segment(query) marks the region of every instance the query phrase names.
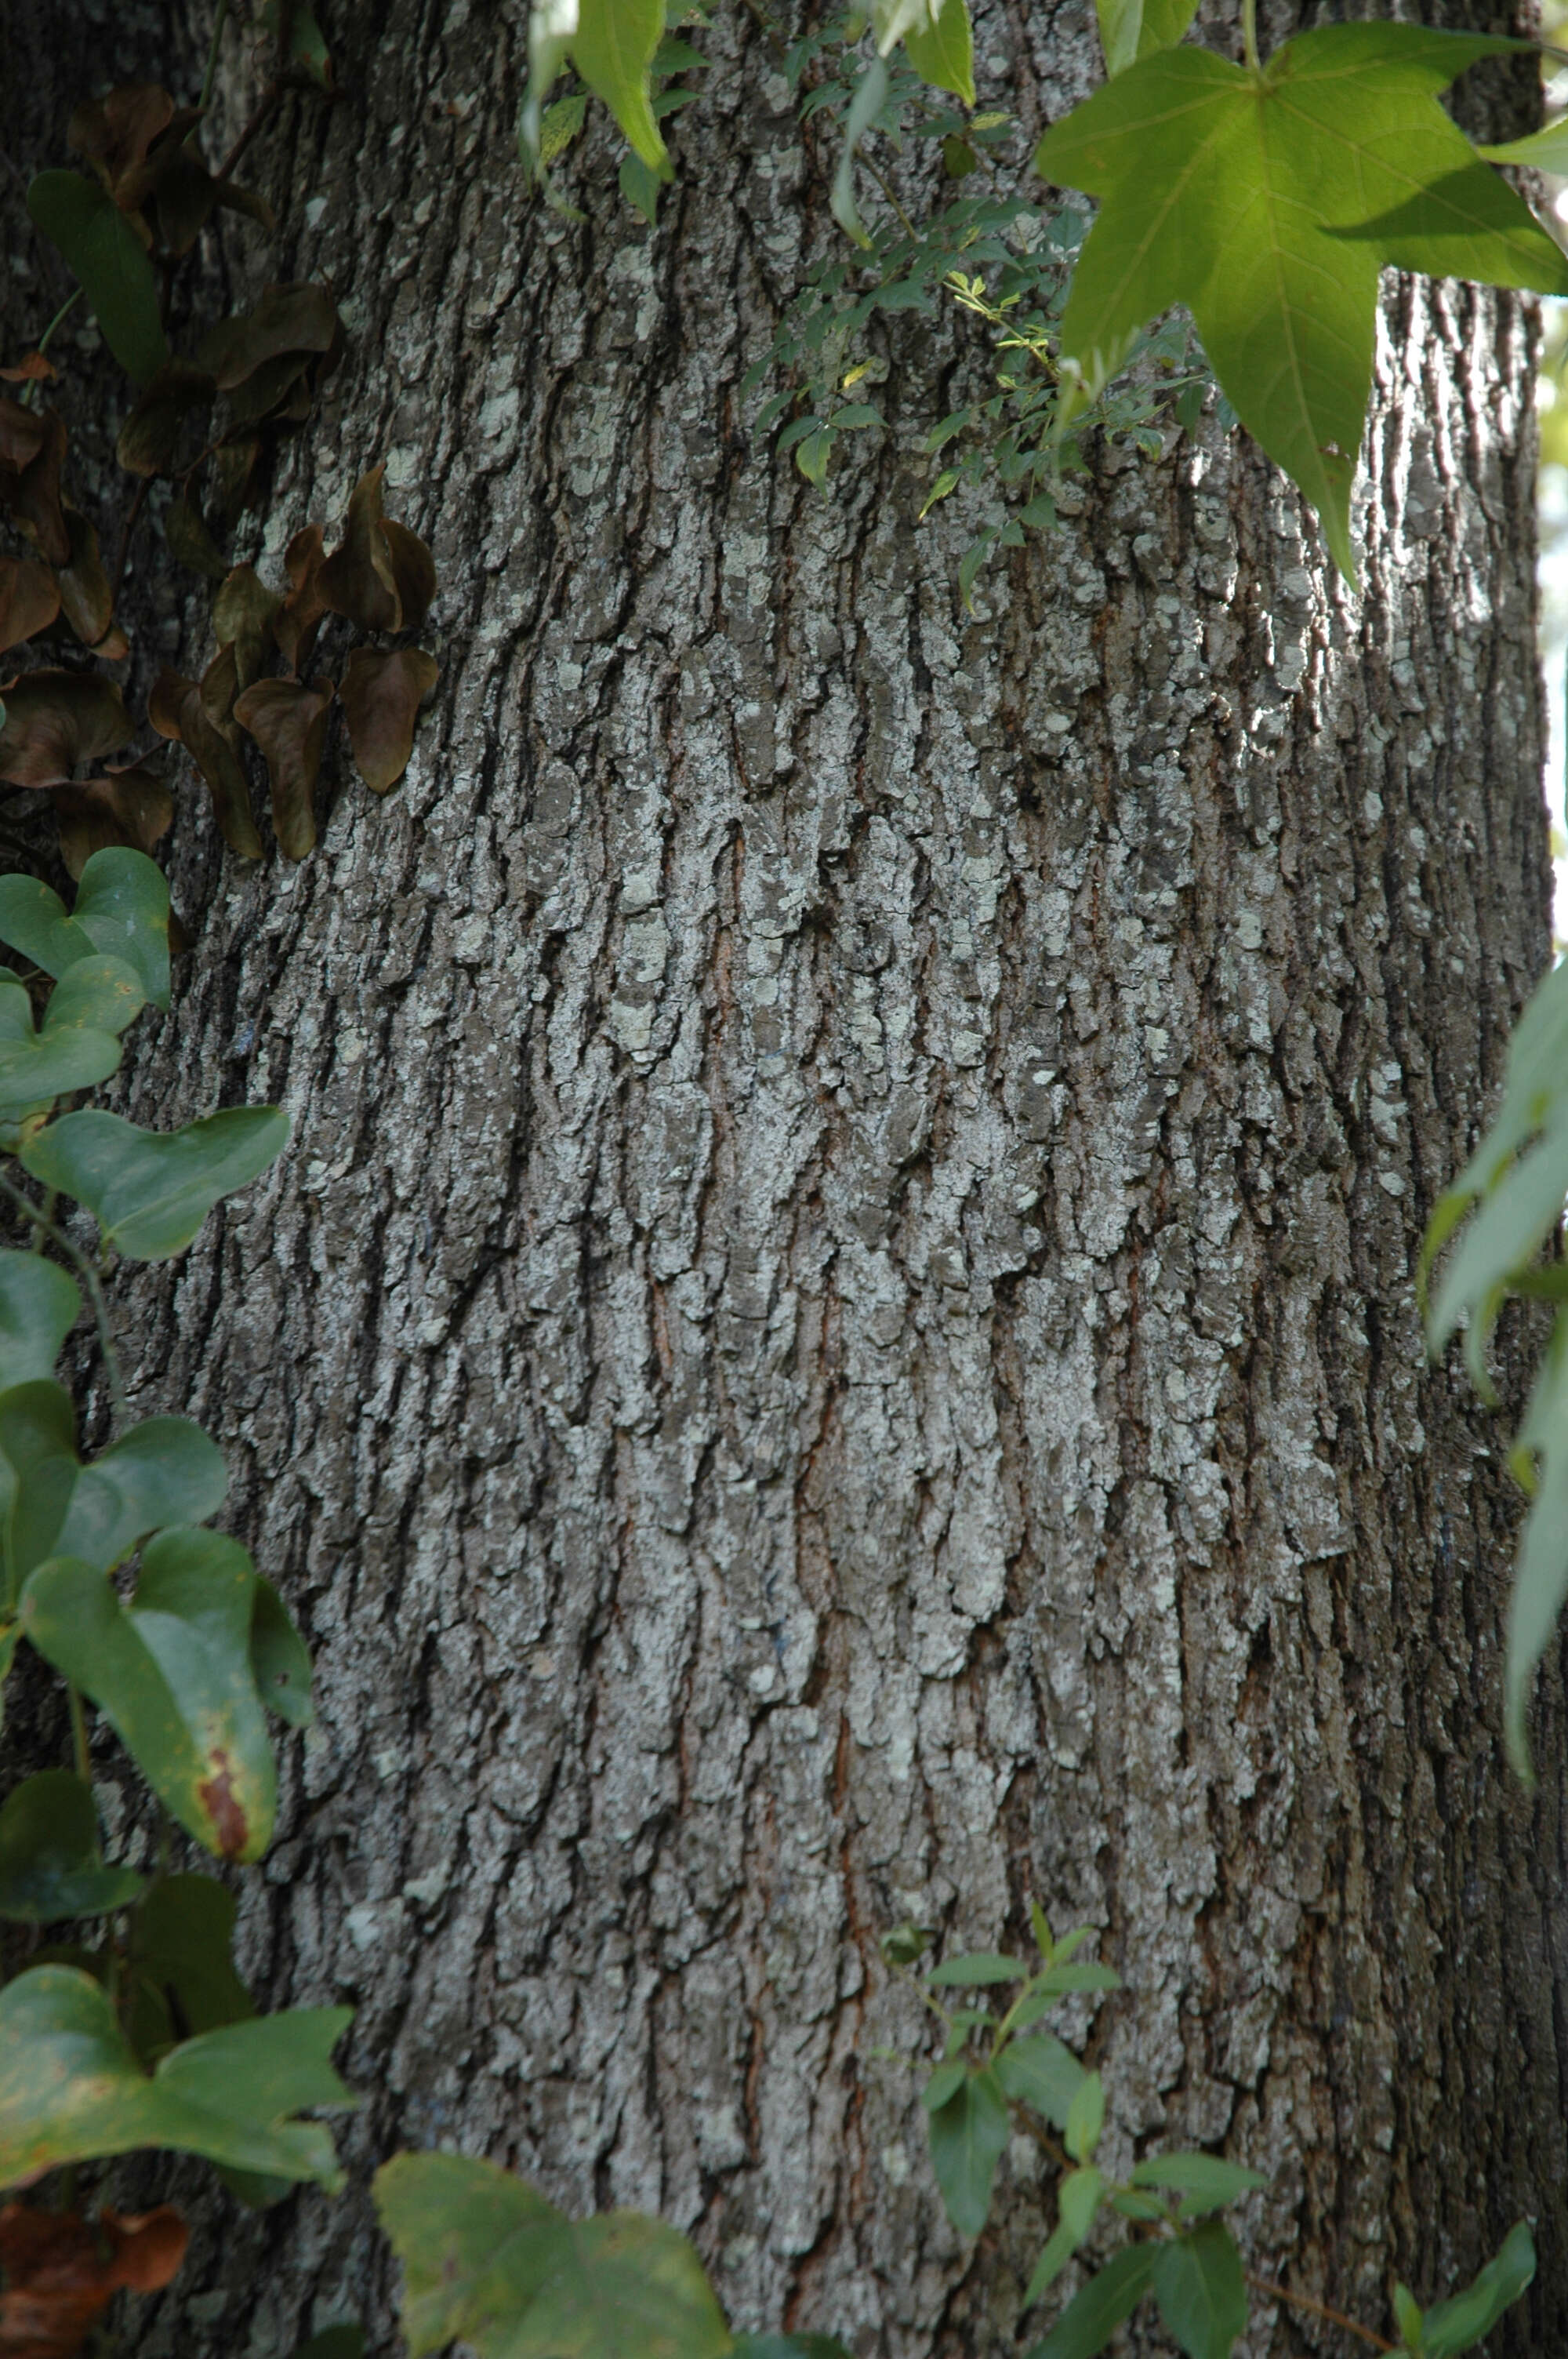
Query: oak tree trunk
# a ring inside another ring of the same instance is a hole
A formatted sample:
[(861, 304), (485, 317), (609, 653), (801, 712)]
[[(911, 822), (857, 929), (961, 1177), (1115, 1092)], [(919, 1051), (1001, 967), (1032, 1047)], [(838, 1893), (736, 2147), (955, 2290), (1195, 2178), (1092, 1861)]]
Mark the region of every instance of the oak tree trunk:
[[(1550, 939), (1532, 592), (1531, 308), (1514, 298), (1388, 279), (1354, 598), (1289, 487), (1210, 421), (1156, 463), (1116, 453), (966, 612), (955, 590), (965, 518), (918, 525), (921, 432), (988, 364), (951, 322), (892, 339), (888, 436), (861, 438), (824, 499), (748, 436), (739, 382), (830, 228), (824, 172), (755, 25), (723, 7), (656, 233), (616, 197), (611, 139), (594, 135), (573, 224), (530, 195), (512, 159), (522, 7), (325, 7), (343, 96), (286, 102), (251, 158), (283, 221), (270, 254), (243, 225), (208, 262), (243, 297), (268, 279), (330, 276), (352, 333), (348, 360), (274, 488), (261, 564), (384, 457), (389, 505), (435, 546), (441, 684), (403, 786), (378, 802), (335, 749), (321, 847), (300, 865), (233, 862), (191, 779), (173, 838), (176, 897), (201, 929), (168, 1021), (138, 1035), (124, 1104), (146, 1121), (270, 1098), (293, 1116), (291, 1150), (174, 1265), (119, 1285), (137, 1405), (202, 1417), (236, 1470), (230, 1517), (287, 1593), (316, 1652), (320, 1727), (292, 1756), (281, 1841), (244, 1889), (245, 1963), (274, 2004), (352, 2000), (353, 2196), (211, 2220), (140, 2347), (271, 2359), (313, 2325), (358, 2310), (389, 2350), (390, 2264), (368, 2230), (367, 2170), (401, 2145), (447, 2144), (514, 2163), (566, 2205), (654, 2208), (693, 2233), (737, 2321), (832, 2327), (865, 2359), (964, 2359), (1006, 2347), (1052, 2184), (1016, 2149), (1002, 2229), (970, 2255), (941, 2218), (910, 2076), (873, 2051), (925, 2049), (919, 2014), (881, 1968), (878, 1934), (908, 1914), (971, 1946), (1026, 1943), (1028, 1900), (1093, 1925), (1129, 1990), (1092, 2019), (1117, 2141), (1201, 2140), (1275, 2173), (1247, 2218), (1254, 2265), (1383, 2324), (1390, 2268), (1434, 2292), (1532, 2212), (1544, 2269), (1513, 2352), (1568, 2348), (1568, 1929), (1560, 1680), (1545, 1680), (1533, 1799), (1501, 1759), (1498, 1640), (1518, 1517), (1496, 1420), (1451, 1369), (1425, 1375), (1410, 1274), (1426, 1212), (1474, 1139)], [(14, 0), (6, 146), (24, 172), (55, 160), (69, 104), (208, 29), (116, 14), (88, 57), (33, 0)], [(983, 9), (985, 94), (1054, 117), (1098, 73), (1086, 13)], [(1260, 2305), (1251, 2354), (1348, 2347)], [(200, 599), (146, 637), (203, 659)], [(220, 146), (255, 96), (249, 65), (224, 88)]]

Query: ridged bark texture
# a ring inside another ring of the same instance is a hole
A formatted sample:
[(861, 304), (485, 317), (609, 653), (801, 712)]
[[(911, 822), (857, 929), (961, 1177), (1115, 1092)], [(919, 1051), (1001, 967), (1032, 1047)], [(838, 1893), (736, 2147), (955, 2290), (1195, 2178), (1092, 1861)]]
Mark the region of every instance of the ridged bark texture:
[[(1053, 2183), (1017, 2146), (1001, 2231), (970, 2253), (941, 2218), (910, 2074), (873, 2050), (929, 2051), (920, 2010), (879, 1963), (878, 1934), (908, 1914), (971, 1946), (1024, 1944), (1028, 1899), (1095, 1926), (1128, 1994), (1076, 2020), (1109, 2080), (1114, 2159), (1155, 2138), (1212, 2143), (1275, 2174), (1245, 2215), (1253, 2262), (1385, 2326), (1390, 2269), (1434, 2292), (1532, 2212), (1544, 2272), (1510, 2352), (1568, 2348), (1568, 1970), (1559, 1680), (1545, 1680), (1535, 1799), (1502, 1764), (1498, 1641), (1519, 1513), (1493, 1419), (1454, 1370), (1425, 1375), (1411, 1271), (1425, 1213), (1473, 1142), (1549, 938), (1532, 592), (1531, 311), (1519, 299), (1390, 280), (1362, 510), (1366, 596), (1347, 592), (1289, 487), (1210, 423), (1156, 462), (1108, 454), (1047, 537), (958, 603), (959, 517), (919, 527), (919, 434), (986, 362), (951, 326), (892, 342), (888, 437), (863, 439), (824, 500), (747, 436), (738, 383), (827, 232), (824, 181), (756, 26), (722, 6), (655, 234), (621, 204), (599, 134), (564, 222), (528, 193), (511, 158), (522, 11), (393, 0), (324, 12), (345, 95), (330, 110), (291, 98), (253, 155), (285, 225), (247, 280), (330, 275), (353, 341), (265, 516), (264, 571), (310, 515), (333, 527), (362, 469), (384, 457), (389, 506), (434, 543), (441, 684), (404, 785), (378, 802), (336, 750), (322, 846), (299, 866), (225, 859), (194, 788), (177, 823), (176, 889), (201, 928), (169, 1018), (137, 1048), (127, 1103), (146, 1121), (271, 1098), (294, 1117), (291, 1150), (171, 1267), (120, 1285), (138, 1405), (200, 1416), (235, 1464), (232, 1519), (288, 1594), (317, 1652), (320, 1727), (293, 1756), (282, 1841), (244, 1888), (245, 1962), (275, 2003), (352, 1999), (353, 2197), (211, 2226), (139, 2347), (272, 2359), (311, 2326), (362, 2310), (388, 2350), (390, 2268), (369, 2231), (363, 2174), (399, 2146), (452, 2145), (515, 2163), (566, 2204), (654, 2207), (694, 2233), (737, 2322), (832, 2327), (862, 2359), (958, 2359), (1007, 2348)], [(982, 85), (1058, 114), (1098, 72), (1079, 7), (979, 12)], [(1251, 2358), (1342, 2343), (1260, 2304)]]

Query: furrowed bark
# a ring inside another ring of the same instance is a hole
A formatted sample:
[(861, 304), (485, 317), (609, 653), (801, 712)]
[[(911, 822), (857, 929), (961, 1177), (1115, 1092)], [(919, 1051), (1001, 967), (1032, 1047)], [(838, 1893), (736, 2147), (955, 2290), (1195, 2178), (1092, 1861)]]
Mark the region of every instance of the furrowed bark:
[[(747, 436), (739, 389), (827, 218), (781, 76), (741, 11), (717, 13), (705, 99), (678, 121), (679, 179), (653, 235), (618, 201), (602, 134), (574, 226), (528, 194), (511, 159), (522, 12), (385, 3), (329, 25), (344, 97), (329, 111), (290, 98), (247, 159), (284, 220), (263, 278), (331, 277), (353, 342), (265, 515), (264, 569), (384, 457), (389, 507), (433, 542), (441, 681), (404, 785), (378, 802), (338, 750), (320, 848), (299, 866), (231, 861), (192, 792), (177, 824), (176, 897), (202, 920), (170, 1017), (136, 1049), (127, 1105), (145, 1122), (274, 1098), (295, 1118), (290, 1153), (169, 1268), (120, 1281), (137, 1404), (200, 1416), (235, 1465), (232, 1520), (287, 1593), (317, 1654), (320, 1727), (294, 1757), (283, 1839), (244, 1889), (246, 1964), (273, 2004), (353, 1999), (353, 2195), (210, 2224), (136, 2347), (265, 2356), (350, 2310), (389, 2349), (390, 2265), (368, 2230), (367, 2170), (400, 2146), (451, 2145), (514, 2163), (566, 2204), (651, 2207), (692, 2231), (738, 2323), (830, 2327), (866, 2359), (1007, 2348), (1050, 2194), (1021, 2143), (1001, 2228), (971, 2256), (942, 2221), (909, 2074), (871, 2056), (927, 2036), (878, 1962), (877, 1935), (911, 1913), (957, 1944), (1024, 1946), (1032, 1896), (1061, 1924), (1089, 1920), (1129, 1987), (1093, 2018), (1119, 2162), (1143, 2139), (1215, 2143), (1276, 2175), (1247, 2216), (1253, 2265), (1384, 2325), (1390, 2269), (1435, 2295), (1534, 2213), (1543, 2270), (1509, 2352), (1568, 2341), (1561, 1665), (1542, 1677), (1539, 1795), (1520, 1793), (1500, 1756), (1499, 1633), (1519, 1513), (1494, 1419), (1454, 1369), (1425, 1374), (1410, 1273), (1426, 1212), (1478, 1133), (1515, 1015), (1550, 949), (1532, 582), (1531, 309), (1519, 299), (1389, 279), (1365, 484), (1366, 597), (1346, 592), (1289, 487), (1210, 424), (1156, 462), (1108, 453), (1064, 520), (959, 605), (960, 517), (917, 526), (920, 433), (974, 348), (922, 332), (890, 347), (889, 437), (864, 440), (825, 501)], [(986, 98), (1033, 83), (1053, 116), (1098, 73), (1085, 16), (981, 16)], [(1333, 2335), (1260, 2309), (1251, 2354), (1335, 2349)]]

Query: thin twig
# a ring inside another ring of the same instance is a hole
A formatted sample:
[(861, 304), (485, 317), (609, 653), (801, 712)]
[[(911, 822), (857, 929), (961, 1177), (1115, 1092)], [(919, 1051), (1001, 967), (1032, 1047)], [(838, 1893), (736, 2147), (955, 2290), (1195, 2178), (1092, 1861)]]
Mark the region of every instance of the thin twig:
[(91, 1762), (87, 1730), (81, 1691), (74, 1682), (68, 1682), (68, 1701), (71, 1728), (74, 1767), (77, 1776), (85, 1783), (91, 1784)]
[(241, 133), (215, 177), (220, 182), (229, 179), (254, 139), (264, 126), (279, 100), (285, 84), (281, 78), (276, 76), (268, 84), (255, 110)]
[(1356, 2336), (1380, 2353), (1397, 2353), (1400, 2347), (1343, 2312), (1310, 2296), (1286, 2288), (1249, 2270), (1244, 2272), (1247, 2283), (1255, 2290), (1293, 2307), (1306, 2310)]
[(210, 103), (213, 87), (222, 38), (229, 11), (230, 0), (217, 0), (213, 28), (199, 102), (201, 110), (205, 111)]
[(75, 1266), (86, 1291), (95, 1321), (115, 1427), (123, 1423), (127, 1410), (115, 1343), (99, 1277), (92, 1262), (77, 1245), (5, 1175), (0, 1172), (0, 1190), (25, 1217), (41, 1230)]
[(69, 295), (45, 328), (35, 349), (40, 355), (47, 352), (48, 345), (54, 333), (81, 298), (82, 289), (79, 287)]

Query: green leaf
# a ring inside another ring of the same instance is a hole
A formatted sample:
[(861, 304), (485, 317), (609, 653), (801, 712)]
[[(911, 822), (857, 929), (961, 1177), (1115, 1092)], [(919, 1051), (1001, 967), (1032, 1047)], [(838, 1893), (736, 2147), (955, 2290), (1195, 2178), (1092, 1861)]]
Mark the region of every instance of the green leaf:
[(1241, 2195), (1269, 2184), (1265, 2175), (1214, 2156), (1199, 2152), (1177, 2152), (1154, 2155), (1136, 2164), (1130, 2176), (1132, 2185), (1170, 2190), (1185, 2199), (1182, 2206), (1184, 2216), (1195, 2216), (1200, 2211), (1218, 2209), (1239, 2199)]
[(962, 2084), (967, 2075), (968, 2066), (960, 2056), (946, 2060), (935, 2069), (922, 2093), (921, 2102), (928, 2112), (937, 2111), (947, 2103)]
[(1098, 21), (1108, 75), (1116, 76), (1150, 53), (1180, 43), (1195, 15), (1196, 0), (1097, 0)]
[(357, 2321), (346, 2321), (327, 2328), (296, 2347), (292, 2359), (364, 2359), (365, 2340), (362, 2326)]
[(101, 1915), (130, 1904), (143, 1890), (143, 1878), (129, 1869), (105, 1867), (102, 1860), (97, 1819), (90, 1784), (68, 1770), (46, 1770), (29, 1777), (13, 1790), (0, 1809), (0, 1919), (45, 1925), (71, 1918)]
[(1049, 2334), (1032, 2347), (1025, 2359), (1091, 2359), (1103, 2349), (1119, 2325), (1131, 2313), (1152, 2282), (1160, 2250), (1158, 2245), (1149, 2242), (1126, 2245), (1079, 2290)]
[(1422, 2313), (1407, 2287), (1401, 2281), (1396, 2281), (1393, 2290), (1393, 2309), (1402, 2347), (1412, 2353), (1420, 2354), (1422, 2347)]
[(82, 1310), (81, 1297), (76, 1285), (65, 1272), (37, 1255), (6, 1249), (0, 1250), (0, 1362), (7, 1386), (51, 1377), (60, 1347)]
[(1422, 2349), (1426, 2359), (1449, 2359), (1478, 2343), (1530, 2284), (1536, 2272), (1536, 2255), (1530, 2227), (1521, 2221), (1510, 2231), (1498, 2255), (1483, 2267), (1471, 2285), (1458, 2294), (1428, 2309), (1422, 2322)]
[(994, 1984), (1021, 1980), (1028, 1974), (1029, 1969), (1024, 1962), (995, 1953), (970, 1953), (947, 1961), (931, 1973), (927, 1979), (934, 1987), (965, 1987)]
[(98, 951), (114, 955), (135, 970), (146, 999), (167, 1010), (169, 996), (168, 891), (163, 875), (146, 854), (117, 845), (92, 853), (82, 869), (74, 913), (69, 916), (59, 897), (41, 881), (16, 875), (0, 878), (0, 937), (52, 976), (61, 977), (69, 967)]
[(580, 0), (577, 28), (567, 42), (572, 64), (592, 91), (608, 105), (635, 154), (663, 179), (672, 178), (671, 163), (651, 106), (650, 69), (664, 31), (664, 0)]
[(264, 2017), (181, 2044), (147, 2078), (125, 2039), (109, 1996), (92, 1976), (72, 1967), (47, 1965), (23, 1973), (0, 1991), (0, 2186), (21, 2185), (60, 2165), (152, 2147), (189, 2152), (239, 2169), (261, 2169), (292, 2180), (313, 2180), (333, 2192), (344, 2183), (326, 2129), (288, 2117), (308, 2108), (351, 2102), (330, 2064), (330, 2050), (352, 2017), (349, 2009), (302, 2010)]
[(29, 217), (58, 249), (83, 290), (114, 357), (138, 385), (146, 385), (170, 356), (160, 319), (157, 282), (153, 265), (127, 219), (103, 186), (72, 171), (57, 169), (39, 173), (29, 185), (27, 201)]
[(889, 90), (889, 73), (881, 56), (872, 59), (859, 79), (846, 118), (844, 141), (830, 195), (830, 208), (840, 227), (858, 245), (868, 249), (871, 243), (856, 209), (853, 183), (855, 157), (861, 138), (880, 112)]
[(288, 1138), (288, 1118), (276, 1107), (247, 1107), (218, 1113), (168, 1135), (145, 1132), (116, 1115), (93, 1110), (68, 1114), (34, 1136), (20, 1158), (34, 1177), (86, 1204), (99, 1221), (104, 1242), (131, 1260), (166, 1259), (190, 1243), (215, 1201), (253, 1180), (275, 1159)]
[(449, 2154), (405, 2155), (383, 2167), (373, 2183), (377, 2211), (405, 2273), (404, 2326), (413, 2359), (460, 2339), (487, 2359), (601, 2359), (601, 2354), (635, 2351), (638, 2359), (730, 2359), (732, 2339), (688, 2241), (664, 2223), (622, 2212), (572, 2223), (524, 2181), (491, 2164)]
[(211, 1530), (164, 1530), (144, 1549), (135, 1596), (124, 1603), (105, 1576), (75, 1559), (55, 1556), (31, 1574), (23, 1592), (19, 1618), (28, 1640), (99, 1706), (173, 1816), (210, 1850), (222, 1858), (251, 1862), (265, 1851), (276, 1811), (276, 1774), (251, 1650), (258, 1583), (248, 1551), (237, 1541)]
[(1035, 1990), (1051, 1996), (1087, 1992), (1109, 1992), (1122, 1988), (1120, 1977), (1109, 1967), (1093, 1963), (1059, 1963), (1047, 1968), (1035, 1978)]
[(967, 0), (921, 0), (914, 21), (907, 25), (902, 37), (911, 63), (925, 82), (960, 97), (965, 105), (973, 108), (976, 99), (973, 73), (973, 41)]
[[(1101, 197), (1100, 211), (1079, 260), (1061, 328), (1063, 357), (1080, 373), (1085, 395), (1097, 394), (1120, 364), (1140, 328), (1174, 303), (1186, 304), (1223, 389), (1243, 422), (1317, 509), (1337, 564), (1355, 581), (1348, 503), (1369, 387), (1378, 274), (1382, 264), (1454, 271), (1491, 283), (1568, 293), (1568, 264), (1518, 196), (1476, 155), (1435, 100), (1476, 59), (1507, 51), (1508, 42), (1387, 22), (1325, 26), (1283, 45), (1259, 76), (1201, 47), (1155, 51), (1106, 84), (1044, 136), (1035, 161), (1047, 179)], [(1403, 208), (1410, 218), (1350, 241), (1335, 234)]]
[(661, 184), (660, 176), (637, 155), (632, 154), (623, 158), (618, 171), (618, 185), (624, 199), (644, 220), (650, 227), (655, 226)]
[(115, 1032), (131, 1020), (142, 1003), (141, 988), (132, 970), (119, 960), (83, 959), (52, 991), (41, 1029), (34, 1029), (29, 995), (11, 969), (0, 969), (0, 1119), (14, 1118), (15, 1109), (41, 1103), (106, 1079), (118, 1067), (121, 1052)]
[[(308, 0), (293, 0), (288, 12), (288, 62), (301, 71), (322, 90), (330, 92), (333, 86), (333, 67), (321, 29)], [(262, 13), (263, 27), (276, 38), (282, 38), (283, 0), (267, 0)]]
[(1103, 2127), (1105, 2113), (1105, 2094), (1100, 2074), (1089, 2071), (1075, 2094), (1064, 2130), (1064, 2141), (1067, 2151), (1076, 2162), (1087, 2163), (1092, 2158)]
[(1564, 117), (1533, 134), (1510, 142), (1479, 147), (1478, 153), (1492, 163), (1524, 167), (1560, 176), (1568, 175), (1568, 117)]
[(1236, 2339), (1246, 2331), (1249, 2299), (1240, 2257), (1230, 2233), (1219, 2223), (1210, 2220), (1189, 2234), (1159, 2246), (1153, 2285), (1162, 2321), (1189, 2359), (1228, 2359)]
[(538, 160), (541, 168), (548, 168), (581, 132), (587, 113), (588, 92), (578, 92), (555, 102), (544, 112), (540, 130)]
[(1072, 2104), (1087, 2076), (1082, 2063), (1060, 2039), (1046, 2032), (1010, 2040), (996, 2063), (997, 2074), (1009, 2099), (1026, 2103), (1060, 2130), (1065, 2130)]
[[(1472, 1379), (1486, 1399), (1494, 1397), (1486, 1361), (1488, 1336), (1509, 1293), (1556, 1295), (1562, 1271), (1536, 1268), (1538, 1254), (1558, 1230), (1568, 1189), (1568, 964), (1547, 974), (1522, 1013), (1510, 1043), (1502, 1104), (1477, 1149), (1433, 1213), (1417, 1271), (1422, 1297), (1433, 1263), (1468, 1212), (1476, 1216), (1454, 1253), (1427, 1321), (1429, 1347), (1440, 1352), (1462, 1320), (1467, 1321), (1466, 1356)], [(1525, 1719), (1531, 1680), (1568, 1594), (1568, 1313), (1565, 1308), (1554, 1322), (1510, 1460), (1521, 1482), (1535, 1494), (1522, 1537), (1516, 1582), (1509, 1610), (1505, 1669), (1505, 1732), (1510, 1757), (1521, 1779), (1531, 1781)]]
[(75, 1412), (69, 1394), (54, 1382), (42, 1379), (0, 1393), (0, 1608), (14, 1603), (26, 1576), (51, 1554), (81, 1559), (99, 1572), (112, 1569), (146, 1533), (211, 1516), (222, 1504), (228, 1484), (222, 1456), (208, 1435), (188, 1419), (163, 1417), (142, 1422), (85, 1465), (75, 1454)]
[(1024, 2293), (1022, 2308), (1026, 2310), (1041, 2299), (1086, 2238), (1096, 2218), (1106, 2184), (1098, 2170), (1088, 2167), (1071, 2172), (1063, 2179), (1058, 2196), (1059, 2222), (1041, 2256)]
[(159, 1878), (133, 1916), (130, 1938), (132, 1970), (157, 2003), (147, 2022), (130, 2026), (132, 2042), (146, 2061), (178, 2038), (197, 2035), (252, 2017), (255, 2011), (249, 1991), (232, 1963), (232, 1951), (236, 1908), (233, 1893), (211, 1876), (186, 1874)]
[(940, 2109), (929, 2114), (928, 2131), (933, 2166), (948, 2216), (960, 2235), (977, 2236), (986, 2223), (995, 2170), (1011, 2132), (1007, 2103), (996, 2073), (989, 2068), (968, 2072), (962, 2084)]

